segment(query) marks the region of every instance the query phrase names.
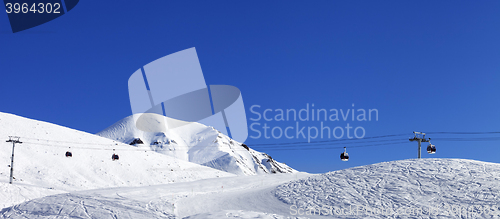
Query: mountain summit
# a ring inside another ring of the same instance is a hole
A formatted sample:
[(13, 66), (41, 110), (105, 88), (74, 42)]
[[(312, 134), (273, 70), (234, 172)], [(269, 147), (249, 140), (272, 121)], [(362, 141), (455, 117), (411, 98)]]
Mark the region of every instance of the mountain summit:
[[(174, 129), (170, 129), (159, 132), (149, 132), (138, 129), (135, 124), (136, 120), (141, 114), (135, 114), (121, 120), (97, 134), (97, 135), (128, 144), (134, 145), (140, 148), (150, 149), (159, 153), (169, 155), (176, 158), (210, 167), (220, 170), (239, 175), (251, 175), (271, 173), (292, 173), (297, 171), (284, 164), (276, 161), (268, 154), (256, 151), (243, 144), (232, 139), (212, 127), (195, 122), (183, 125)], [(160, 124), (164, 122), (164, 119), (171, 119), (164, 117), (150, 117), (149, 124)]]

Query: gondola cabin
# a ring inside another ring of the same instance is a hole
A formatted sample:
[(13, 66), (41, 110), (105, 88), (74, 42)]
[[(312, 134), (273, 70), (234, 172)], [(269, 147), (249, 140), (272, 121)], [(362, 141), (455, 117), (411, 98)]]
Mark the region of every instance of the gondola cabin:
[(71, 150), (70, 152), (71, 148), (70, 146), (69, 149), (65, 154), (66, 157), (72, 157), (72, 153)]
[(349, 156), (347, 152), (346, 151), (346, 147), (343, 148), (345, 149), (343, 153), (341, 153), (340, 157), (342, 161), (348, 161), (349, 160)]
[(119, 160), (119, 158), (118, 154), (115, 153), (115, 149), (113, 149), (113, 153), (112, 158), (113, 161), (118, 160)]
[(427, 148), (427, 152), (430, 154), (432, 154), (436, 153), (436, 149), (435, 145), (429, 144)]

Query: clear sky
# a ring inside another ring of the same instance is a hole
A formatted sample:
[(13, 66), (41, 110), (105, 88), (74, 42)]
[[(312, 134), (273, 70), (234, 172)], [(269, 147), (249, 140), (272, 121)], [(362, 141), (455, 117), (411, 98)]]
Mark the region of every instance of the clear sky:
[[(313, 104), (315, 109), (355, 109), (378, 109), (378, 121), (325, 121), (324, 125), (331, 127), (364, 127), (366, 137), (405, 134), (391, 137), (359, 140), (359, 147), (348, 141), (331, 142), (320, 146), (305, 144), (292, 146), (288, 143), (308, 141), (302, 138), (254, 139), (249, 137), (246, 143), (299, 170), (317, 173), (380, 162), (417, 157), (416, 143), (407, 141), (413, 131), (434, 132), (500, 132), (500, 1), (329, 1), (148, 1), (82, 1), (70, 12), (50, 22), (16, 34), (11, 33), (6, 13), (0, 13), (0, 70), (2, 78), (0, 88), (0, 111), (49, 122), (92, 133), (96, 133), (117, 121), (131, 114), (127, 84), (128, 78), (140, 67), (163, 56), (192, 47), (196, 47), (207, 84), (223, 84), (236, 86), (241, 90), (247, 113), (248, 125), (258, 116), (249, 110), (252, 105), (261, 105), (258, 110), (273, 109), (267, 116), (276, 116), (275, 109), (302, 109)], [(500, 137), (500, 134), (427, 134), (437, 146), (437, 153), (433, 155), (423, 154), (424, 157), (473, 159), (500, 163), (500, 140), (489, 137)], [(296, 125), (296, 121), (266, 121), (261, 119), (256, 127), (262, 131), (262, 125), (284, 128)], [(339, 156), (346, 145), (352, 160), (341, 163)], [(298, 122), (303, 127), (321, 127), (318, 121)], [(310, 141), (336, 140), (319, 137)], [(249, 129), (249, 136), (257, 136), (256, 132)], [(278, 147), (261, 145), (283, 143)]]

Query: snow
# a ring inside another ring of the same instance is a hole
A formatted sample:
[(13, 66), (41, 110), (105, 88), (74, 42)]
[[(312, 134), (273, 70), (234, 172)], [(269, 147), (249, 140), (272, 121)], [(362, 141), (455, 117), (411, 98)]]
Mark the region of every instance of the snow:
[[(0, 209), (6, 207), (10, 206), (14, 204), (20, 203), (31, 200), (37, 198), (57, 194), (63, 193), (66, 191), (46, 188), (37, 186), (18, 183), (14, 184), (9, 184), (3, 179), (0, 183)], [(2, 178), (6, 178), (3, 175)]]
[[(134, 139), (141, 139), (144, 143), (136, 146), (150, 149), (157, 152), (175, 157), (182, 160), (191, 162), (239, 175), (252, 175), (268, 173), (292, 173), (297, 171), (284, 164), (273, 160), (269, 155), (254, 150), (250, 148), (246, 149), (241, 143), (232, 139), (211, 127), (196, 122), (190, 123), (185, 123), (181, 126), (174, 129), (169, 129), (162, 132), (150, 132), (141, 130), (137, 128), (135, 122), (142, 114), (135, 114), (121, 120), (97, 134), (97, 135), (127, 144), (131, 143)], [(164, 123), (164, 121), (175, 122), (173, 119), (157, 115), (152, 116), (143, 116), (142, 123), (156, 125)]]
[[(226, 218), (498, 218), (500, 211), (498, 207), (500, 184), (500, 164), (458, 159), (419, 159), (387, 162), (342, 170), (319, 175), (313, 175), (305, 173), (283, 174), (266, 174), (205, 179), (188, 182), (138, 187), (108, 188), (55, 195), (33, 200), (2, 210), (0, 218), (52, 218), (56, 216), (81, 216), (85, 218)], [(335, 210), (329, 214), (330, 207)]]
[(63, 194), (55, 196), (51, 196), (26, 202), (15, 206), (11, 208), (4, 209), (0, 218), (55, 218), (59, 217), (82, 218), (96, 218), (103, 219), (128, 218), (132, 219), (137, 218), (175, 218), (175, 215), (164, 212), (158, 213), (147, 206), (146, 207), (142, 206), (139, 202), (110, 199), (105, 197), (98, 197), (96, 196), (90, 197), (86, 195), (70, 194)]
[[(294, 205), (298, 209), (334, 209), (334, 212), (322, 211), (323, 215), (345, 218), (347, 213), (356, 215), (348, 218), (380, 218), (395, 217), (428, 218), (429, 214), (441, 218), (473, 217), (488, 218), (500, 215), (500, 210), (498, 206), (500, 202), (500, 164), (458, 159), (414, 159), (381, 163), (332, 172), (284, 184), (275, 189), (276, 197), (290, 206)], [(298, 213), (294, 208), (293, 213)], [(351, 209), (360, 209), (355, 211)]]
[[(103, 188), (129, 186), (142, 186), (191, 181), (205, 178), (235, 176), (232, 174), (185, 161), (149, 150), (135, 147), (110, 140), (102, 137), (52, 124), (44, 122), (28, 119), (10, 114), (0, 113), (0, 135), (7, 140), (10, 135), (20, 136), (22, 144), (17, 144), (15, 150), (14, 179), (14, 185), (7, 185), (9, 179), (12, 144), (4, 141), (0, 141), (0, 198), (0, 207), (5, 207), (38, 197), (64, 192)], [(110, 160), (114, 150), (121, 158), (117, 161)], [(65, 157), (66, 150), (71, 150), (73, 157), (69, 158)]]
[[(267, 213), (250, 211), (236, 210), (226, 210), (224, 211), (217, 212), (211, 213), (207, 213), (201, 214), (185, 217), (185, 219), (210, 219), (231, 218), (240, 218), (244, 219), (255, 218), (268, 219), (272, 219), (293, 218), (291, 217), (286, 217), (282, 215)], [(292, 217), (295, 218), (300, 218), (298, 217)]]
[[(195, 125), (177, 133), (141, 133), (128, 126), (114, 126), (105, 133), (120, 133), (123, 139), (141, 138), (145, 144), (132, 146), (109, 139), (56, 125), (7, 114), (0, 112), (0, 136), (18, 135), (23, 144), (16, 145), (14, 184), (8, 184), (11, 144), (4, 141), (0, 142), (0, 207), (0, 218), (217, 218), (498, 218), (500, 214), (500, 164), (460, 159), (416, 159), (386, 162), (315, 175), (296, 171), (286, 174), (262, 174), (246, 165), (238, 165), (235, 156), (246, 156), (236, 152), (238, 147), (251, 156), (251, 152), (229, 138), (206, 126)], [(215, 144), (213, 154), (224, 154), (211, 161), (220, 168), (241, 173), (247, 167), (250, 174), (233, 174), (190, 162), (190, 159), (207, 164), (200, 155), (209, 155), (207, 146), (196, 142), (211, 142), (215, 139), (222, 144)], [(166, 143), (167, 138), (170, 144), (156, 144), (178, 150), (178, 154), (159, 150), (150, 141), (161, 141)], [(120, 161), (111, 161), (113, 147), (120, 156)], [(63, 156), (70, 146), (73, 153), (72, 159)], [(276, 166), (268, 165), (267, 171)], [(184, 147), (172, 147), (172, 139), (175, 145)], [(184, 153), (183, 159), (176, 157)], [(263, 159), (272, 159), (267, 155)]]
[[(244, 218), (284, 218), (275, 212), (277, 205), (282, 205), (281, 213), (287, 213), (285, 204), (276, 199), (271, 191), (278, 185), (289, 181), (306, 177), (310, 175), (306, 173), (297, 173), (295, 174), (277, 174), (249, 176), (241, 176), (205, 179), (197, 181), (140, 187), (133, 187), (111, 188), (83, 191), (44, 197), (3, 209), (0, 213), (0, 218), (43, 218), (66, 217), (99, 218), (218, 218), (222, 215)], [(283, 217), (287, 219), (296, 217)]]

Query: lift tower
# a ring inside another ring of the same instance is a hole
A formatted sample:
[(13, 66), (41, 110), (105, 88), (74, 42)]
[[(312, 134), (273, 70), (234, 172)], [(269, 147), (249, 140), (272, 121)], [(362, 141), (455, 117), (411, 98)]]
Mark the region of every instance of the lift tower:
[(409, 141), (418, 141), (418, 159), (422, 158), (421, 157), (421, 142), (430, 142), (431, 139), (430, 138), (426, 139), (425, 136), (427, 134), (420, 132), (415, 132), (414, 130), (414, 138), (410, 138)]
[(23, 143), (20, 140), (19, 142), (20, 137), (13, 136), (9, 136), (9, 140), (5, 141), (8, 142), (12, 142), (13, 146), (12, 151), (11, 165), (9, 166), (11, 167), (10, 172), (10, 184), (12, 184), (13, 178), (13, 174), (14, 158), (14, 153), (15, 145), (16, 143), (21, 144)]

